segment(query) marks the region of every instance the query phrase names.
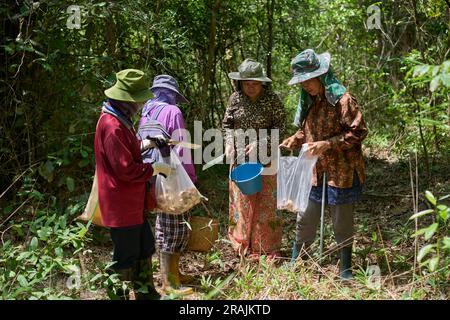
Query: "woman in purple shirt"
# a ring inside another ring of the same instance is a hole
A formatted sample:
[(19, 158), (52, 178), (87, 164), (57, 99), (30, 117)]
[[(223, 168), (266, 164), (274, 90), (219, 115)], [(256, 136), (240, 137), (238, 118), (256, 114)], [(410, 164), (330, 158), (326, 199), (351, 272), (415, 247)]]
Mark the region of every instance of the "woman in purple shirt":
[[(192, 281), (192, 277), (180, 273), (179, 266), (180, 254), (186, 248), (189, 238), (189, 229), (185, 221), (189, 220), (188, 213), (175, 215), (161, 212), (157, 214), (155, 233), (157, 245), (160, 253), (160, 270), (162, 279), (163, 289), (166, 293), (175, 293), (179, 295), (187, 295), (192, 293), (192, 288), (182, 287), (181, 284)], [(154, 78), (153, 86), (150, 88), (156, 97), (154, 99), (147, 101), (143, 109), (139, 127), (145, 124), (152, 120), (160, 124), (163, 128), (164, 135), (174, 140), (183, 141), (187, 141), (184, 119), (181, 110), (177, 107), (176, 103), (188, 103), (188, 101), (179, 91), (177, 83), (175, 79), (168, 75), (159, 75)], [(179, 147), (172, 148), (177, 154), (185, 169), (194, 184), (197, 179), (190, 151)], [(144, 154), (144, 162), (149, 161)]]

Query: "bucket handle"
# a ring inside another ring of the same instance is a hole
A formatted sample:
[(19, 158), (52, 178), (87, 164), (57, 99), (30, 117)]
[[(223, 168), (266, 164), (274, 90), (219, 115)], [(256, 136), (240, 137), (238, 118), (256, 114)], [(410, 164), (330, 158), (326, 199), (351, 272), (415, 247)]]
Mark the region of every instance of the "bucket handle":
[[(238, 158), (237, 156), (237, 152), (235, 152), (235, 156), (234, 154), (233, 159), (230, 165), (229, 175), (230, 175), (232, 170), (237, 166), (237, 162)], [(245, 158), (246, 155), (244, 154), (240, 156), (239, 159)], [(234, 182), (234, 181), (232, 178), (231, 180)]]

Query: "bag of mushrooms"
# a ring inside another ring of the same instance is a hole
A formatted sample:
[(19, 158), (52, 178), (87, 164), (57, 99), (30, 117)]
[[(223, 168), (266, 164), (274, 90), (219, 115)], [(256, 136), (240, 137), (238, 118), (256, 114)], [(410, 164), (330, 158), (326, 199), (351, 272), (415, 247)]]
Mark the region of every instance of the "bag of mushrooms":
[(157, 175), (155, 185), (156, 207), (153, 211), (162, 212), (175, 215), (184, 213), (199, 203), (203, 199), (207, 199), (201, 195), (185, 170), (180, 160), (175, 152), (172, 149), (169, 157), (160, 157), (160, 160), (170, 165), (172, 169), (170, 175), (166, 178), (160, 175)]
[(305, 211), (308, 203), (308, 200), (312, 185), (312, 178), (313, 170), (318, 158), (317, 156), (312, 156), (308, 151), (308, 146), (305, 142), (298, 156), (281, 156), (281, 152), (279, 151), (277, 179), (277, 209), (289, 211), (295, 213)]

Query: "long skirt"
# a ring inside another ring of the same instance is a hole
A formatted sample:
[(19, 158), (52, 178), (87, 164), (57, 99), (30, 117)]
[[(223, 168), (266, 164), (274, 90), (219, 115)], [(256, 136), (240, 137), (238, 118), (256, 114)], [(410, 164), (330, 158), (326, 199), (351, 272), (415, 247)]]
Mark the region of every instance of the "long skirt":
[(236, 184), (230, 181), (229, 190), (229, 226), (228, 235), (234, 249), (241, 255), (249, 254), (272, 255), (278, 254), (281, 247), (282, 233), (283, 227), (281, 218), (277, 216), (276, 209), (276, 199), (277, 179), (276, 175), (263, 175), (262, 191), (250, 196), (243, 195)]

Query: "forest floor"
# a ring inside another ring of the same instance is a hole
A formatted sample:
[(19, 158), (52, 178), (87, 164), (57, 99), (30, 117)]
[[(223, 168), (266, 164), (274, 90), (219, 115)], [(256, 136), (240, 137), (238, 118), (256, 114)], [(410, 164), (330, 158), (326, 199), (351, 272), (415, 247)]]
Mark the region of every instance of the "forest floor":
[[(216, 166), (203, 172), (199, 171), (199, 189), (209, 200), (208, 206), (214, 215), (220, 222), (220, 233), (218, 241), (209, 253), (186, 252), (182, 255), (181, 271), (196, 276), (196, 281), (193, 285), (195, 293), (187, 298), (192, 299), (408, 299), (448, 299), (450, 295), (449, 286), (443, 287), (427, 281), (427, 277), (418, 277), (422, 271), (414, 263), (414, 239), (410, 236), (414, 231), (414, 222), (408, 219), (413, 213), (413, 203), (409, 163), (398, 159), (385, 151), (365, 149), (367, 178), (362, 199), (357, 205), (355, 211), (355, 227), (356, 235), (354, 245), (353, 265), (355, 280), (348, 284), (337, 281), (338, 267), (337, 251), (328, 214), (325, 223), (325, 258), (319, 266), (317, 261), (318, 238), (313, 246), (314, 256), (307, 262), (300, 261), (293, 265), (289, 264), (292, 242), (295, 235), (295, 213), (280, 212), (285, 222), (282, 250), (282, 258), (274, 262), (268, 262), (263, 258), (258, 261), (240, 260), (233, 250), (226, 236), (226, 230), (228, 215), (228, 189), (227, 169), (225, 165)], [(430, 185), (436, 196), (450, 195), (450, 163), (436, 160), (431, 167), (432, 173), (430, 179), (426, 179), (419, 164), (419, 211), (428, 207), (423, 195)], [(84, 269), (92, 273), (99, 272), (99, 262), (107, 263), (111, 260), (112, 247), (107, 230), (93, 227), (93, 242), (87, 245), (89, 251), (81, 256)], [(86, 290), (81, 293), (80, 299), (107, 299), (105, 291), (101, 289), (93, 292)], [(153, 257), (155, 273), (155, 282), (158, 288), (161, 284), (157, 254)], [(380, 275), (379, 279), (368, 273), (368, 269), (373, 270), (379, 267)], [(203, 209), (199, 206), (193, 214), (205, 215)], [(413, 159), (413, 179), (416, 179)], [(154, 217), (151, 221), (154, 226)]]

